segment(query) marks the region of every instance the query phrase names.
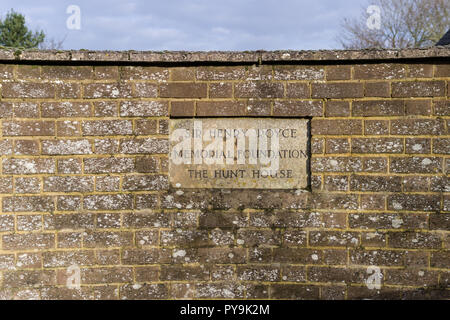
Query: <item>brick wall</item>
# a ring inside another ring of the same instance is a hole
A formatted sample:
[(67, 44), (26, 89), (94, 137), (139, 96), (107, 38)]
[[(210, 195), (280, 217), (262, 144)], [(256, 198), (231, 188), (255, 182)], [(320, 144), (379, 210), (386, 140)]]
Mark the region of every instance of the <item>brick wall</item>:
[[(449, 298), (450, 268), (450, 132), (450, 78), (449, 49), (351, 52), (150, 53), (120, 52), (0, 52), (1, 175), (0, 180), (0, 297), (7, 299), (161, 299), (184, 298), (278, 299)], [(311, 191), (280, 190), (170, 189), (168, 181), (168, 122), (170, 117), (311, 117)], [(378, 266), (383, 274), (382, 288), (370, 290), (365, 283), (368, 266)], [(80, 266), (81, 289), (67, 289), (68, 266)]]

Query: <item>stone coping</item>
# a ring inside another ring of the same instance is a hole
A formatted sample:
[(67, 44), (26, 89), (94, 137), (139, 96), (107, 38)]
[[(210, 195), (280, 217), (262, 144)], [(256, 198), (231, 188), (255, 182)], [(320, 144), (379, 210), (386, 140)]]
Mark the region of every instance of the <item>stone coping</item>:
[(390, 60), (409, 59), (450, 58), (450, 46), (437, 46), (426, 48), (409, 49), (361, 50), (328, 50), (306, 51), (210, 51), (206, 52), (180, 51), (102, 51), (80, 50), (32, 50), (10, 49), (6, 48), (0, 49), (0, 61), (4, 62), (13, 61), (37, 62), (41, 61), (54, 62), (98, 62), (143, 63), (162, 64), (183, 63), (187, 64), (194, 63), (271, 63), (308, 62), (332, 61), (379, 60)]

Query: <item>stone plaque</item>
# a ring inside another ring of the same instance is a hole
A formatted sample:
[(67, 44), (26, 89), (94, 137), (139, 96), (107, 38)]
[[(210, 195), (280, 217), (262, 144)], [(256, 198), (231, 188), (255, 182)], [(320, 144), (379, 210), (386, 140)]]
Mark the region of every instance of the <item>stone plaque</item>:
[(308, 185), (308, 166), (309, 160), (308, 139), (308, 119), (232, 118), (202, 118), (198, 119), (170, 119), (170, 130), (169, 179), (172, 187), (179, 188), (243, 188), (266, 189), (305, 189)]

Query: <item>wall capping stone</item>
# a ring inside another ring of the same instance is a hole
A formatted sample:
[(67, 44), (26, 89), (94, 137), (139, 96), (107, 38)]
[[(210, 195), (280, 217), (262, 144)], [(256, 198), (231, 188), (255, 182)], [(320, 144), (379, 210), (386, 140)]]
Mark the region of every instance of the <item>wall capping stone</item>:
[(437, 46), (435, 47), (408, 49), (385, 49), (363, 50), (311, 50), (299, 51), (291, 50), (269, 51), (207, 51), (203, 52), (185, 51), (102, 51), (80, 50), (31, 50), (9, 49), (0, 49), (0, 62), (12, 61), (37, 62), (41, 61), (68, 62), (85, 62), (94, 63), (106, 62), (170, 64), (183, 63), (187, 64), (194, 63), (284, 63), (294, 62), (355, 61), (366, 60), (370, 61), (411, 59), (450, 58), (450, 46)]

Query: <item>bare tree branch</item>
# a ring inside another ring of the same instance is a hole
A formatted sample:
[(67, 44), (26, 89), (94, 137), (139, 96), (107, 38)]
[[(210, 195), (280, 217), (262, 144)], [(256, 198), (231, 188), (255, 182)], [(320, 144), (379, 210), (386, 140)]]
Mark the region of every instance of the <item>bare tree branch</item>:
[[(395, 48), (424, 47), (433, 45), (443, 36), (450, 26), (450, 0), (371, 0), (367, 6), (361, 9), (361, 15), (357, 18), (345, 18), (341, 23), (341, 30), (336, 39), (344, 49), (382, 48)], [(366, 10), (369, 5), (377, 5), (381, 10), (381, 20), (380, 28), (371, 30), (367, 27), (366, 22), (370, 16)]]

